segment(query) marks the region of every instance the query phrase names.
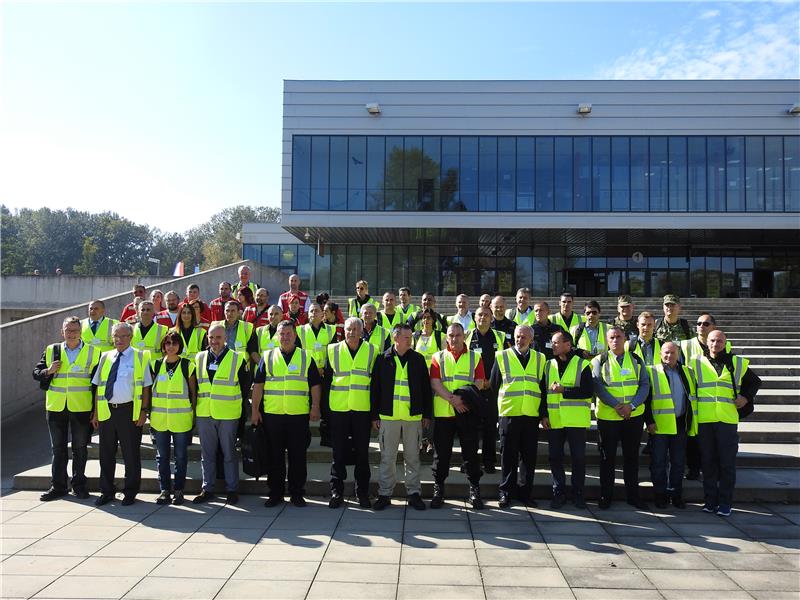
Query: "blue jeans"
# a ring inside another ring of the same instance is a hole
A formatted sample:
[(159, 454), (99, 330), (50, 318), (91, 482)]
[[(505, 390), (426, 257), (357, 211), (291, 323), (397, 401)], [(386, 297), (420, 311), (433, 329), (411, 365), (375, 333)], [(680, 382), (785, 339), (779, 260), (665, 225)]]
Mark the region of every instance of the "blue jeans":
[(170, 442), (174, 447), (175, 463), (174, 491), (183, 491), (186, 478), (188, 458), (188, 447), (191, 442), (192, 436), (191, 430), (186, 432), (176, 433), (168, 431), (159, 431), (151, 430), (151, 435), (157, 447), (156, 459), (159, 476), (160, 491), (172, 492), (171, 473), (171, 464)]
[(686, 459), (686, 449), (687, 437), (685, 427), (685, 416), (677, 417), (677, 434), (654, 434), (650, 436), (652, 443), (652, 449), (650, 459), (650, 472), (655, 494), (666, 494), (668, 488), (674, 496), (680, 497), (682, 493), (682, 485)]

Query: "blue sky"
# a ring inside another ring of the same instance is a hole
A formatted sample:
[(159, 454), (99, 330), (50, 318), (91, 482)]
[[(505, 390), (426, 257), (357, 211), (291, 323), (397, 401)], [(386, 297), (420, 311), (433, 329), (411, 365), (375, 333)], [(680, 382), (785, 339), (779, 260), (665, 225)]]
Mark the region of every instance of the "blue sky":
[(240, 204), (280, 206), (282, 81), (286, 79), (627, 79), (798, 78), (800, 70), (799, 4), (758, 2), (488, 3), (130, 3), (6, 3), (0, 9), (0, 202), (12, 208), (46, 206), (94, 211), (113, 210), (129, 219), (178, 232), (205, 221), (223, 207)]

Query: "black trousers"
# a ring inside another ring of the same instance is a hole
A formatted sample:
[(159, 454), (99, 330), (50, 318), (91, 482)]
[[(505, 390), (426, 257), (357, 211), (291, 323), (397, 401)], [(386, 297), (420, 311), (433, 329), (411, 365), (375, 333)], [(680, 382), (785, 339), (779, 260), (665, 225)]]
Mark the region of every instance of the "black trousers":
[(731, 506), (736, 478), (736, 458), (738, 451), (738, 425), (718, 422), (716, 423), (700, 423), (698, 429), (698, 439), (702, 457), (703, 483), (705, 502), (714, 507), (721, 505)]
[(369, 457), (369, 447), (371, 431), (371, 414), (367, 411), (330, 411), (330, 424), (332, 451), (332, 459), (330, 484), (331, 492), (339, 495), (343, 494), (344, 482), (347, 477), (347, 462), (354, 462), (355, 491), (358, 497), (368, 497), (369, 493), (370, 472)]
[[(529, 498), (532, 490), (538, 447), (539, 417), (517, 416), (510, 417), (500, 416), (499, 421), (501, 474), (501, 481), (498, 487), (501, 492), (511, 493), (516, 490), (518, 495), (524, 499)], [(519, 470), (521, 469), (519, 485), (517, 479)]]
[(686, 431), (686, 417), (683, 415), (676, 418), (677, 434), (651, 434), (652, 448), (650, 459), (650, 470), (654, 493), (660, 495), (665, 494), (669, 491), (673, 496), (681, 497), (686, 457), (686, 447), (688, 437)]
[(577, 427), (566, 427), (559, 429), (549, 429), (548, 437), (549, 463), (553, 480), (553, 496), (565, 494), (566, 484), (566, 477), (564, 467), (564, 444), (569, 443), (571, 464), (571, 482), (573, 494), (577, 496), (583, 496), (584, 489), (586, 462), (586, 429)]
[(640, 415), (626, 420), (615, 421), (609, 420), (597, 420), (598, 428), (601, 458), (600, 467), (600, 475), (601, 497), (609, 500), (613, 498), (617, 447), (621, 442), (623, 455), (623, 470), (626, 493), (626, 500), (631, 501), (639, 500), (638, 477), (640, 445), (643, 431), (644, 416)]
[(307, 449), (310, 443), (309, 418), (308, 414), (290, 415), (265, 414), (263, 420), (268, 439), (268, 445), (270, 457), (270, 466), (267, 476), (267, 480), (270, 492), (270, 497), (284, 497), (286, 488), (287, 464), (288, 457), (288, 487), (290, 495), (304, 495), (307, 476)]
[(435, 483), (442, 485), (448, 476), (451, 462), (454, 439), (457, 433), (460, 441), (463, 462), (465, 466), (468, 479), (471, 485), (478, 485), (482, 474), (477, 456), (480, 421), (478, 417), (469, 413), (457, 413), (456, 417), (450, 418), (435, 418), (433, 437), (434, 453), (432, 471)]
[(141, 477), (141, 457), (140, 452), (142, 433), (142, 427), (138, 427), (133, 420), (133, 401), (115, 408), (110, 404), (110, 419), (99, 422), (100, 490), (102, 494), (113, 494), (115, 490), (114, 478), (115, 474), (117, 448), (121, 446), (125, 470), (123, 494), (127, 497), (135, 496), (140, 491)]
[[(77, 491), (86, 489), (85, 467), (88, 455), (87, 448), (91, 433), (91, 427), (90, 423), (91, 411), (85, 412), (70, 412), (66, 407), (60, 412), (46, 411), (46, 417), (51, 443), (52, 454), (51, 487), (58, 491), (66, 491), (71, 488)], [(68, 449), (68, 441), (70, 437), (72, 444), (72, 479), (68, 481), (67, 467), (69, 458)]]
[(691, 437), (687, 437), (686, 450), (686, 468), (690, 471), (699, 472), (702, 465), (700, 447), (697, 436), (693, 436)]
[(498, 407), (496, 398), (491, 390), (482, 390), (481, 393), (485, 401), (484, 408), (484, 414), (481, 421), (480, 439), (481, 449), (481, 458), (483, 465), (495, 467), (496, 463), (497, 442), (498, 428)]

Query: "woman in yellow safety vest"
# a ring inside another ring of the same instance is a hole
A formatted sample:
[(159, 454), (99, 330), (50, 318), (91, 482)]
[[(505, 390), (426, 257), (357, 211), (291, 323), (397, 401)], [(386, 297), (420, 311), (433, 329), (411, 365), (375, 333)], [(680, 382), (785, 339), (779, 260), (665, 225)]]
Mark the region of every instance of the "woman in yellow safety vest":
[[(192, 439), (197, 395), (197, 382), (193, 360), (184, 356), (184, 339), (178, 331), (170, 330), (165, 336), (161, 343), (163, 358), (153, 363), (152, 401), (150, 411), (151, 436), (157, 448), (156, 458), (159, 482), (161, 492), (156, 501), (159, 504), (182, 504), (184, 500), (183, 492), (188, 462), (188, 447)], [(174, 446), (175, 457), (174, 498), (170, 464), (171, 460), (170, 443)]]
[(183, 343), (183, 348), (181, 354), (182, 358), (187, 358), (193, 361), (197, 353), (203, 350), (207, 349), (207, 331), (198, 325), (197, 318), (194, 310), (188, 304), (184, 304), (180, 309), (178, 319), (175, 327), (172, 331), (177, 331), (181, 336)]

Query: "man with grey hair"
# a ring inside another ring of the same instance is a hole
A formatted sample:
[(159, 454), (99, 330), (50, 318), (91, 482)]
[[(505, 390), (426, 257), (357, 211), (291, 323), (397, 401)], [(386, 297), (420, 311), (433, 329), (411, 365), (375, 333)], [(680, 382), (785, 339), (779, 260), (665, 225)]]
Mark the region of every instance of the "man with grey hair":
[(238, 290), (247, 287), (251, 290), (254, 296), (260, 286), (252, 281), (251, 280), (251, 269), (246, 265), (241, 265), (237, 270), (238, 276), (238, 280), (232, 287), (232, 297), (236, 298)]
[(210, 325), (208, 333), (208, 349), (200, 352), (195, 357), (198, 392), (196, 411), (196, 424), (201, 446), (202, 488), (200, 494), (193, 499), (194, 503), (204, 503), (214, 498), (214, 487), (216, 482), (217, 448), (221, 449), (224, 460), (224, 473), (227, 502), (232, 505), (238, 503), (239, 463), (235, 451), (235, 442), (242, 412), (243, 398), (247, 397), (251, 381), (247, 352), (243, 349), (231, 350), (226, 344), (226, 327), (221, 321)]
[[(374, 365), (381, 350), (363, 339), (362, 322), (358, 318), (350, 317), (344, 323), (345, 341), (327, 346), (327, 364), (325, 368), (325, 380), (331, 384), (328, 402), (330, 413), (330, 422), (333, 459), (331, 469), (331, 498), (329, 504), (330, 508), (337, 508), (343, 504), (344, 481), (347, 476), (346, 467), (349, 450), (355, 450), (355, 463), (354, 474), (359, 505), (364, 508), (370, 508), (369, 489), (370, 474), (369, 457), (369, 446), (371, 426), (370, 384)], [(366, 305), (362, 307), (362, 314), (367, 314), (370, 308), (374, 314), (374, 307)]]
[(130, 347), (134, 329), (128, 323), (118, 323), (111, 329), (115, 349), (102, 354), (91, 383), (96, 387), (95, 400), (91, 423), (99, 432), (100, 486), (101, 495), (95, 500), (95, 505), (101, 506), (113, 500), (115, 492), (114, 482), (117, 448), (121, 446), (125, 468), (124, 497), (121, 505), (132, 505), (141, 485), (141, 461), (140, 452), (142, 429), (149, 411), (151, 396), (152, 377), (147, 352)]
[[(517, 498), (526, 505), (537, 506), (531, 497), (538, 445), (538, 434), (540, 421), (545, 430), (549, 427), (546, 398), (546, 383), (544, 374), (547, 357), (531, 348), (534, 336), (532, 327), (523, 324), (516, 327), (514, 347), (497, 352), (490, 378), (491, 387), (498, 391), (498, 404), (501, 465), (502, 475), (499, 487), (499, 506), (504, 509), (510, 505), (512, 493), (516, 492)], [(517, 480), (518, 466), (522, 469), (519, 485)]]
[[(50, 435), (52, 455), (51, 482), (50, 488), (40, 496), (40, 501), (49, 501), (66, 495), (71, 487), (76, 497), (84, 499), (89, 497), (85, 472), (88, 453), (87, 448), (90, 436), (90, 420), (93, 404), (92, 391), (90, 383), (102, 352), (98, 347), (81, 339), (81, 323), (77, 316), (64, 319), (61, 332), (64, 342), (51, 344), (46, 347), (39, 362), (34, 369), (33, 376), (45, 390), (46, 418)], [(72, 479), (68, 482), (67, 473), (68, 451), (68, 436), (71, 437), (72, 463)]]

